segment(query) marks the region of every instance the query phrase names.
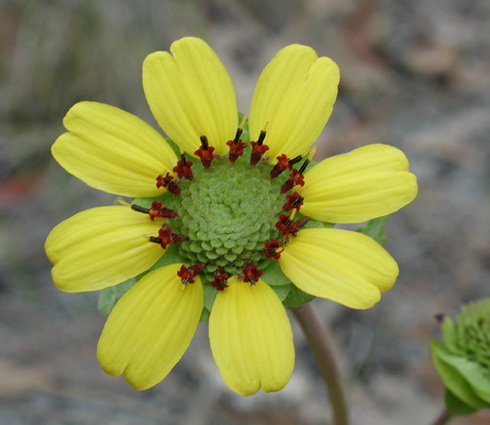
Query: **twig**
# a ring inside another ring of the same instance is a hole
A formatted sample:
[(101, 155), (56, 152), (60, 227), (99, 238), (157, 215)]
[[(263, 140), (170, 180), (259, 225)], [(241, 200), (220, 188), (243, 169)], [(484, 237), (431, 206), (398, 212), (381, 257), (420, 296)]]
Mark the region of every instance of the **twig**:
[(348, 413), (339, 371), (328, 336), (315, 314), (310, 304), (306, 304), (292, 311), (298, 321), (313, 352), (321, 373), (325, 382), (332, 409), (333, 421), (333, 425), (349, 425)]
[(447, 424), (452, 417), (452, 415), (445, 409), (443, 409), (443, 410), (437, 418), (433, 423), (432, 425), (443, 425)]

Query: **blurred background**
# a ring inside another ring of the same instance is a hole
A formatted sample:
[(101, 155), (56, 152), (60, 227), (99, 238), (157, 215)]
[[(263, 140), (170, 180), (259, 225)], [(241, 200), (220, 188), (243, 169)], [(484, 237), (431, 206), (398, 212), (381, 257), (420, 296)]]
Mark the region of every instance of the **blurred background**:
[[(95, 100), (121, 107), (156, 125), (145, 102), (141, 84), (141, 63), (146, 55), (156, 50), (167, 50), (172, 41), (188, 34), (205, 38), (218, 53), (232, 75), (241, 111), (246, 113), (258, 74), (279, 48), (294, 42), (313, 46), (320, 55), (332, 57), (341, 67), (340, 95), (328, 126), (318, 142), (317, 160), (373, 142), (395, 145), (407, 153), (421, 189), (415, 202), (392, 217), (387, 225), (388, 248), (402, 268), (397, 284), (377, 306), (367, 311), (354, 311), (324, 300), (314, 300), (314, 307), (335, 339), (354, 425), (430, 424), (440, 411), (443, 388), (429, 360), (428, 339), (440, 335), (434, 316), (439, 313), (455, 315), (462, 303), (489, 295), (490, 237), (490, 3), (486, 0), (138, 0), (35, 0), (0, 1), (0, 423), (8, 425), (183, 424), (190, 425), (295, 424), (316, 425), (328, 423), (329, 410), (322, 381), (299, 329), (294, 325), (298, 362), (291, 382), (282, 392), (243, 398), (231, 393), (221, 381), (209, 351), (206, 324), (202, 324), (189, 352), (164, 382), (145, 392), (134, 392), (121, 378), (115, 379), (102, 372), (95, 358), (95, 346), (105, 318), (96, 309), (97, 294), (63, 294), (54, 288), (42, 244), (53, 226), (81, 209), (112, 203), (113, 197), (91, 189), (65, 172), (50, 156), (50, 146), (62, 130), (62, 117), (77, 100)], [(490, 424), (488, 411), (453, 421), (457, 424)]]

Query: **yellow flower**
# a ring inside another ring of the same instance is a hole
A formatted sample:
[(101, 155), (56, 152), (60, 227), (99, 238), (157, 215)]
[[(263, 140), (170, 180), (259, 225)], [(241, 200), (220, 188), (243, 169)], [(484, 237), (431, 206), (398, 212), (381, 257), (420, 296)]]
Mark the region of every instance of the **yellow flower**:
[[(380, 299), (380, 293), (391, 288), (399, 272), (395, 260), (379, 245), (364, 234), (328, 227), (320, 223), (355, 223), (392, 213), (412, 201), (417, 193), (416, 177), (408, 171), (408, 162), (402, 151), (388, 145), (372, 144), (325, 160), (311, 168), (312, 146), (328, 120), (337, 94), (339, 71), (334, 62), (303, 45), (291, 45), (281, 49), (261, 74), (255, 90), (248, 121), (249, 140), (244, 120), (239, 124), (235, 95), (229, 75), (212, 49), (203, 40), (187, 37), (172, 43), (171, 52), (155, 52), (144, 60), (142, 86), (155, 119), (178, 149), (179, 155), (161, 135), (138, 118), (115, 107), (93, 102), (80, 102), (70, 109), (63, 122), (68, 132), (60, 136), (52, 147), (53, 156), (67, 171), (93, 187), (117, 195), (134, 198), (132, 204), (94, 208), (71, 217), (54, 228), (46, 242), (46, 251), (53, 264), (53, 281), (60, 290), (74, 292), (101, 290), (138, 276), (140, 280), (119, 299), (107, 320), (98, 345), (98, 358), (105, 371), (115, 376), (123, 373), (134, 389), (147, 389), (162, 380), (182, 356), (192, 339), (205, 306), (210, 310), (209, 334), (211, 349), (223, 379), (232, 390), (243, 395), (281, 390), (288, 382), (294, 366), (294, 346), (289, 319), (274, 286), (263, 271), (278, 264), (285, 280), (311, 295), (327, 298), (353, 308), (369, 308)], [(168, 249), (177, 247), (173, 254), (183, 260), (162, 262)]]

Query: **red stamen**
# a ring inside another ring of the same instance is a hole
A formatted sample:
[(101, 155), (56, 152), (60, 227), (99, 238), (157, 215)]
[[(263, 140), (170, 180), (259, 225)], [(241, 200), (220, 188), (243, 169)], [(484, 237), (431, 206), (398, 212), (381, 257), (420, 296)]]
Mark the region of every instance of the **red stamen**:
[(183, 284), (194, 283), (195, 281), (195, 277), (202, 271), (204, 267), (204, 263), (200, 263), (197, 265), (188, 267), (184, 265), (182, 265), (180, 269), (177, 273), (177, 274), (181, 279)]
[(292, 169), (292, 171), (290, 175), (288, 180), (281, 186), (281, 193), (284, 193), (290, 190), (295, 186), (297, 185), (304, 186), (304, 178), (302, 174), (297, 170), (296, 169)]
[(284, 154), (281, 155), (277, 157), (276, 156), (277, 162), (278, 161), (273, 168), (270, 173), (270, 177), (273, 178), (277, 177), (279, 175), (284, 171), (291, 168), (290, 161), (288, 157)]
[(131, 209), (138, 212), (149, 214), (152, 221), (157, 217), (170, 218), (175, 218), (178, 214), (174, 211), (170, 209), (163, 207), (161, 202), (153, 201), (151, 207), (152, 208), (145, 208), (140, 206), (136, 204), (131, 204)]
[(304, 198), (300, 196), (298, 192), (294, 192), (293, 194), (286, 195), (287, 201), (284, 205), (283, 207), (283, 211), (288, 211), (294, 209), (298, 210), (298, 212), (300, 208), (303, 204)]
[(157, 188), (163, 187), (165, 188), (170, 192), (176, 195), (180, 195), (181, 191), (177, 184), (177, 182), (173, 176), (169, 173), (168, 172), (165, 176), (161, 175), (157, 176), (156, 180), (158, 180), (156, 184)]
[(214, 274), (214, 280), (210, 282), (210, 285), (214, 287), (218, 290), (223, 290), (229, 286), (227, 282), (229, 275), (223, 271), (225, 270), (221, 268)]
[(183, 241), (184, 237), (180, 235), (172, 233), (171, 229), (167, 227), (163, 227), (159, 229), (159, 234), (157, 238), (152, 236), (149, 238), (150, 242), (158, 243), (164, 249), (166, 249), (168, 245), (178, 242)]
[(231, 140), (226, 143), (230, 148), (229, 157), (230, 162), (234, 162), (241, 156), (242, 156), (247, 145), (247, 144), (241, 141), (241, 139), (236, 139), (236, 142), (235, 140)]
[(250, 142), (250, 143), (252, 147), (252, 151), (250, 160), (250, 164), (252, 165), (256, 165), (260, 160), (266, 151), (270, 149), (269, 148), (268, 146), (264, 144), (259, 144), (259, 141), (255, 142)]
[(153, 201), (151, 207), (148, 212), (152, 221), (157, 217), (168, 218), (173, 218), (177, 216), (178, 214), (174, 211), (165, 207), (164, 208), (162, 203), (157, 201)]
[(242, 271), (243, 279), (243, 281), (251, 283), (253, 285), (258, 281), (260, 277), (263, 273), (263, 271), (257, 268), (257, 266), (252, 264), (250, 261), (247, 261)]
[(200, 138), (202, 145), (199, 149), (195, 151), (195, 155), (197, 155), (200, 159), (202, 163), (205, 168), (209, 168), (213, 159), (215, 159), (215, 155), (213, 153), (215, 149), (214, 147), (208, 145), (208, 142), (206, 136), (201, 136)]
[(270, 258), (279, 259), (281, 254), (284, 250), (283, 246), (275, 239), (273, 240), (265, 243), (265, 248), (263, 252), (264, 252), (265, 257)]
[(291, 221), (290, 217), (284, 214), (280, 214), (278, 222), (276, 224), (276, 228), (281, 231), (284, 235), (291, 234), (294, 236), (298, 231), (299, 230), (296, 224)]
[(178, 177), (182, 179), (184, 177), (189, 180), (193, 180), (193, 174), (191, 168), (193, 164), (193, 163), (185, 158), (185, 154), (181, 154), (181, 160), (178, 161), (176, 166), (172, 170), (177, 173)]

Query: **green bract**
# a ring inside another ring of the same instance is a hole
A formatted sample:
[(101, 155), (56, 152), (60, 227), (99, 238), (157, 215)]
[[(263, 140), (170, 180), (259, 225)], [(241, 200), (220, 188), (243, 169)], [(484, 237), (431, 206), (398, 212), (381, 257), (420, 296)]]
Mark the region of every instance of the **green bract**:
[(430, 344), (433, 362), (446, 388), (446, 405), (450, 413), (457, 415), (464, 415), (483, 408), (490, 408), (490, 299), (484, 299), (469, 304), (463, 307), (456, 321), (445, 316), (442, 326), (444, 342), (433, 339)]

